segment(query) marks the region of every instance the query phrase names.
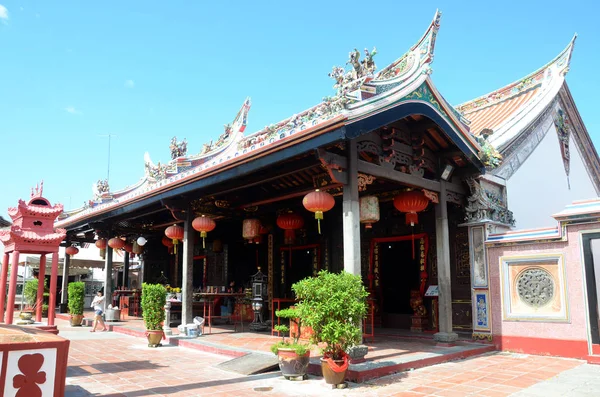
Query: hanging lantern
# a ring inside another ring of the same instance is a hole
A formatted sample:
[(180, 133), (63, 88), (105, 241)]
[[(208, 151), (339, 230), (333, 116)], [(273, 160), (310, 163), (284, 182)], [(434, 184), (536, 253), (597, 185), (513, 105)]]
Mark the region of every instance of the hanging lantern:
[(107, 249), (103, 248), (99, 250), (99, 253), (102, 259), (105, 259), (106, 254), (106, 250)]
[(374, 196), (366, 196), (360, 198), (360, 222), (365, 224), (365, 229), (372, 229), (372, 224), (380, 220), (380, 215), (379, 202), (378, 197)]
[(171, 252), (172, 254), (173, 247), (174, 245), (171, 239), (165, 236), (165, 237), (162, 238), (162, 244), (168, 248), (170, 254)]
[(212, 251), (215, 253), (221, 253), (223, 250), (223, 244), (221, 240), (219, 239), (213, 241)]
[[(429, 200), (421, 190), (409, 190), (401, 193), (394, 198), (394, 206), (398, 211), (406, 213), (406, 225), (410, 224), (412, 228), (416, 224), (418, 224), (418, 212), (424, 211), (428, 206)], [(414, 231), (413, 233), (412, 245), (413, 259), (415, 258), (414, 239)]]
[(260, 234), (260, 229), (261, 225), (259, 219), (245, 219), (243, 222), (243, 230), (242, 234), (244, 239), (248, 240), (249, 243), (252, 243)]
[(73, 256), (79, 253), (79, 249), (73, 246), (68, 246), (65, 251), (67, 255)]
[(124, 247), (123, 245), (123, 250), (130, 254), (133, 253), (133, 244), (128, 242), (125, 242)]
[(140, 236), (136, 241), (138, 245), (142, 247), (147, 243), (147, 239), (142, 236)]
[(192, 227), (197, 231), (199, 231), (201, 236), (203, 240), (203, 248), (205, 248), (205, 238), (207, 237), (207, 233), (215, 229), (216, 225), (214, 220), (203, 215), (195, 218), (192, 223)]
[(299, 215), (292, 212), (287, 212), (289, 213), (279, 215), (276, 221), (278, 227), (284, 230), (284, 242), (286, 245), (290, 245), (294, 244), (295, 240), (295, 230), (302, 228), (304, 226), (304, 222), (303, 218)]
[(172, 239), (175, 255), (177, 252), (177, 246), (180, 240), (183, 240), (184, 234), (184, 228), (175, 224), (171, 226), (170, 226), (165, 230), (165, 234), (168, 238)]
[(102, 249), (106, 249), (107, 245), (107, 240), (103, 238), (102, 239), (98, 239), (95, 243), (96, 247), (102, 250)]
[(421, 190), (412, 190), (410, 191), (403, 192), (394, 198), (394, 205), (397, 210), (406, 213), (406, 224), (413, 226), (418, 223), (418, 212), (424, 211), (428, 206), (429, 200)]
[(134, 241), (132, 246), (132, 250), (133, 254), (140, 255), (143, 251), (143, 246), (138, 243), (138, 241)]
[(118, 238), (114, 237), (116, 238), (111, 238), (108, 242), (108, 246), (114, 249), (120, 249), (124, 247), (125, 243), (122, 239)]
[(306, 209), (310, 211), (315, 213), (315, 217), (318, 221), (318, 229), (320, 235), (321, 233), (320, 222), (323, 218), (323, 213), (329, 211), (334, 207), (335, 203), (335, 199), (329, 193), (321, 191), (318, 189), (306, 195), (303, 199), (303, 204)]

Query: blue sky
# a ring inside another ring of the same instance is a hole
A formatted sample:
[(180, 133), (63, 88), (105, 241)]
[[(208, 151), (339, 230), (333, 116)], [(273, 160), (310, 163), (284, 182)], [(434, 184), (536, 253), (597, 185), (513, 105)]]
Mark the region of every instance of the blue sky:
[(596, 97), (599, 85), (600, 28), (596, 20), (600, 7), (597, 2), (507, 1), (500, 2), (464, 1), (351, 1), (337, 2), (315, 1), (100, 1), (0, 0), (0, 129), (2, 180), (0, 215), (6, 217), (6, 208), (27, 197), (31, 187), (44, 178), (45, 196), (70, 208), (79, 207), (92, 196), (91, 185), (107, 175), (108, 134), (116, 135), (112, 139), (110, 184), (114, 191), (134, 183), (144, 175), (143, 154), (148, 150), (154, 162), (168, 160), (170, 137), (187, 138), (190, 153), (199, 152), (204, 143), (221, 135), (224, 124), (231, 121), (247, 95), (253, 99), (247, 132), (253, 132), (318, 103), (323, 96), (333, 94), (332, 82), (327, 76), (332, 66), (345, 64), (349, 50), (378, 47), (376, 62), (380, 69), (404, 53), (423, 33), (438, 7), (443, 12), (432, 77), (440, 92), (454, 105), (496, 89), (522, 77), (548, 62), (566, 46), (575, 32), (579, 33), (567, 81), (593, 141), (600, 145), (600, 114)]

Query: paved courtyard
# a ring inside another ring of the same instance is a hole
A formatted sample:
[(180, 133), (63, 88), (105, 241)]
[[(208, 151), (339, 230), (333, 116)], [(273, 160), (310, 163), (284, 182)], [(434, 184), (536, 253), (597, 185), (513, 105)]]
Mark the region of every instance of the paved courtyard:
[(325, 395), (350, 396), (512, 396), (532, 397), (537, 396), (600, 396), (600, 366), (593, 366), (574, 360), (500, 353), (496, 353), (401, 373), (359, 384), (350, 384), (346, 390), (331, 390), (320, 377), (311, 377), (308, 381), (292, 382), (284, 380), (278, 372), (252, 376), (246, 376), (218, 369), (216, 365), (232, 358), (189, 349), (167, 345), (157, 349), (148, 349), (144, 339), (110, 332), (90, 333), (88, 328), (71, 328), (60, 320), (61, 336), (71, 339), (66, 397), (93, 396), (115, 397), (120, 396), (249, 396), (321, 396)]

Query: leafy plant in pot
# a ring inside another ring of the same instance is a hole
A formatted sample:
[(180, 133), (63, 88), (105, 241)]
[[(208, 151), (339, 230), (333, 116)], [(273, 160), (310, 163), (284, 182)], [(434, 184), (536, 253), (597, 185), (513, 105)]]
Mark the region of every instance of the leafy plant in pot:
[(279, 310), (275, 313), (278, 318), (289, 319), (290, 322), (297, 321), (297, 328), (296, 333), (290, 333), (290, 337), (286, 342), (285, 333), (290, 332), (290, 328), (286, 325), (278, 325), (273, 328), (282, 335), (282, 340), (271, 346), (271, 351), (278, 356), (280, 369), (283, 375), (287, 379), (300, 377), (304, 378), (306, 374), (310, 359), (310, 351), (309, 346), (299, 343), (299, 339), (301, 334), (301, 321), (298, 310), (293, 307), (288, 309)]
[(84, 306), (85, 284), (84, 282), (72, 282), (68, 284), (68, 304), (69, 312), (71, 316), (70, 321), (72, 326), (81, 326), (83, 318)]
[(161, 346), (160, 340), (165, 338), (162, 328), (162, 324), (165, 318), (164, 307), (166, 300), (166, 290), (164, 286), (160, 284), (154, 284), (142, 283), (142, 293), (141, 302), (143, 317), (145, 323), (148, 342), (148, 347), (156, 347)]
[(296, 308), (305, 325), (311, 327), (313, 331), (311, 338), (312, 343), (322, 344), (323, 357), (321, 361), (323, 375), (327, 384), (338, 384), (343, 383), (348, 367), (348, 356), (346, 352), (349, 347), (357, 345), (362, 341), (361, 323), (366, 313), (367, 308), (366, 301), (367, 293), (363, 285), (361, 277), (346, 272), (338, 273), (331, 273), (322, 269), (316, 277), (307, 278), (295, 283), (292, 287), (299, 302)]

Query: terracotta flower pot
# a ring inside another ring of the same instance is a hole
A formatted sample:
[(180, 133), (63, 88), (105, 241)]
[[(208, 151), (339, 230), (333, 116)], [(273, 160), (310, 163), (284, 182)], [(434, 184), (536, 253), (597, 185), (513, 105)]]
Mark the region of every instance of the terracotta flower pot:
[(74, 315), (72, 314), (70, 318), (70, 322), (71, 326), (81, 326), (83, 318), (83, 315), (76, 314)]
[(157, 347), (162, 346), (161, 341), (164, 336), (164, 332), (161, 330), (146, 330), (146, 334), (148, 341), (148, 347)]
[(279, 347), (278, 352), (279, 366), (283, 376), (287, 378), (293, 377), (293, 378), (305, 376), (307, 371), (310, 359), (310, 351), (307, 351), (304, 355), (300, 356), (296, 353), (295, 349), (287, 348), (283, 348)]
[[(321, 358), (321, 363), (322, 373), (325, 380), (327, 384), (335, 385), (344, 383), (344, 380), (347, 372), (347, 368), (341, 372), (337, 372), (332, 369), (327, 361)], [(338, 366), (344, 364), (344, 360), (333, 360)]]

